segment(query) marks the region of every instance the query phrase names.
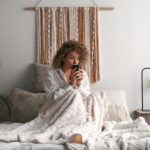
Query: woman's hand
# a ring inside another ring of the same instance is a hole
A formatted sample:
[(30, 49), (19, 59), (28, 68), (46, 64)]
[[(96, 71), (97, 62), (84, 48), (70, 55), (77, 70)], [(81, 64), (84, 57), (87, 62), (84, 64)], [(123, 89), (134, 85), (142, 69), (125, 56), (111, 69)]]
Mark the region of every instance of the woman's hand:
[(81, 82), (84, 78), (84, 72), (82, 68), (80, 70), (79, 68), (79, 73), (77, 75), (77, 81), (76, 85), (79, 87), (81, 83)]
[(70, 83), (73, 87), (78, 86), (79, 87), (81, 83), (82, 79), (83, 81), (84, 76), (84, 72), (82, 68), (78, 69), (80, 70), (73, 69), (71, 75), (71, 79)]

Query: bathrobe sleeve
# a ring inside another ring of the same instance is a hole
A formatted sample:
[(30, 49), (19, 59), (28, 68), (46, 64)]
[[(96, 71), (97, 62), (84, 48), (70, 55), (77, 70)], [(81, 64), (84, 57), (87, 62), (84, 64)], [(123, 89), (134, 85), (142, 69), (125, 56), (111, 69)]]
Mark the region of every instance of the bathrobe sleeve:
[(86, 72), (84, 72), (85, 76), (83, 80), (82, 79), (81, 84), (78, 89), (81, 94), (83, 98), (85, 98), (89, 95), (91, 94), (90, 83), (89, 79)]

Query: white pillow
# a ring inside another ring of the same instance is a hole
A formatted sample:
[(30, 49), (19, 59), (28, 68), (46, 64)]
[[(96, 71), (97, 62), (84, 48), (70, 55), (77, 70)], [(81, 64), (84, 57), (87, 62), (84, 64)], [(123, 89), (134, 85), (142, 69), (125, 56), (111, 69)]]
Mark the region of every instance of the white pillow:
[(48, 64), (39, 64), (35, 63), (34, 65), (35, 77), (34, 76), (32, 91), (35, 92), (49, 92), (50, 82), (51, 84), (49, 75), (48, 73), (51, 68), (52, 67)]
[(122, 121), (131, 120), (130, 114), (128, 108), (126, 100), (126, 94), (125, 90), (101, 90), (100, 92), (104, 102), (104, 121), (118, 121), (116, 122)]
[(128, 112), (125, 108), (120, 105), (114, 104), (110, 105), (109, 104), (106, 110), (105, 113), (104, 121), (116, 121), (117, 122), (129, 120), (129, 116)]

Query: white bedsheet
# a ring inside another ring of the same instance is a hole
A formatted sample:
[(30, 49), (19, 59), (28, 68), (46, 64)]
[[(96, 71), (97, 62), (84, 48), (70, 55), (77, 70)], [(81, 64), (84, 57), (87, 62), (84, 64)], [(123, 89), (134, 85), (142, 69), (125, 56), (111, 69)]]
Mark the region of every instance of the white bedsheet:
[(64, 145), (48, 144), (40, 144), (26, 143), (12, 142), (10, 143), (0, 142), (0, 150), (65, 150), (65, 146)]

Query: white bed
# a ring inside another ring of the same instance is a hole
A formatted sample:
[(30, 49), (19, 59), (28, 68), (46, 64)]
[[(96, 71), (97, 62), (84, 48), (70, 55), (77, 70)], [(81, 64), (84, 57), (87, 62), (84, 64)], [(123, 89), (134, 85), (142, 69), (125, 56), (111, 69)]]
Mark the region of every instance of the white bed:
[[(0, 150), (13, 150), (11, 149), (20, 150), (30, 150), (28, 149), (35, 150), (63, 150), (67, 149), (72, 150), (87, 150), (85, 149), (94, 150), (127, 150), (146, 150), (150, 149), (150, 126), (146, 123), (145, 122), (144, 118), (141, 117), (133, 121), (130, 117), (128, 109), (126, 102), (126, 92), (123, 90), (103, 90), (99, 91), (96, 91), (102, 96), (105, 101), (104, 108), (105, 106), (104, 112), (105, 116), (104, 117), (103, 130), (100, 136), (97, 138), (95, 143), (91, 149), (90, 146), (72, 143), (68, 143), (64, 145), (48, 144), (40, 144), (26, 143), (14, 142), (8, 143), (1, 141), (0, 144)], [(0, 128), (4, 130), (11, 130), (16, 127), (20, 125), (20, 123), (4, 122), (0, 124)]]

